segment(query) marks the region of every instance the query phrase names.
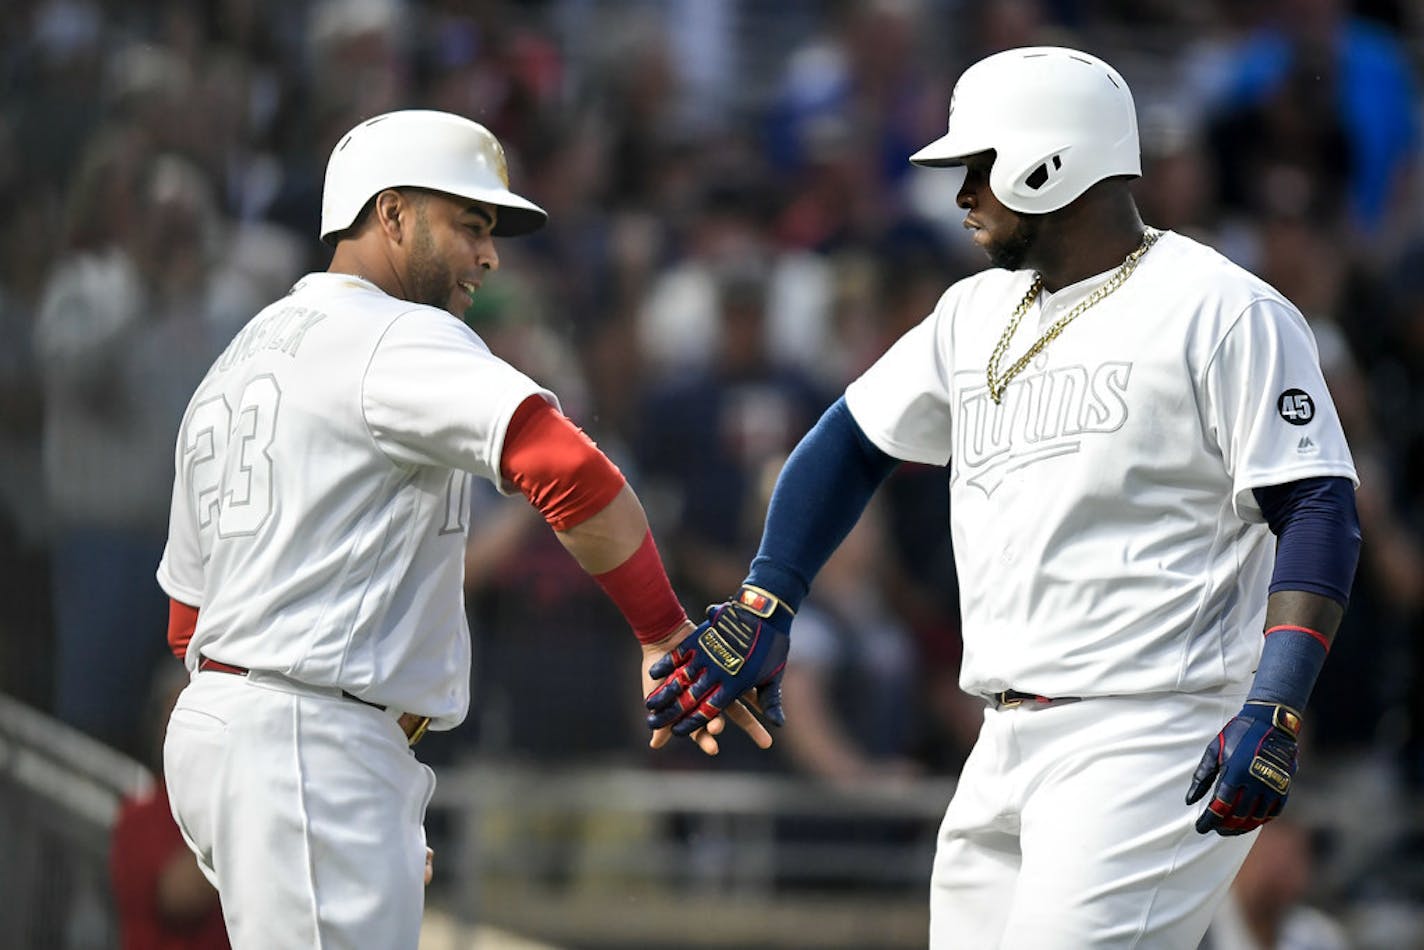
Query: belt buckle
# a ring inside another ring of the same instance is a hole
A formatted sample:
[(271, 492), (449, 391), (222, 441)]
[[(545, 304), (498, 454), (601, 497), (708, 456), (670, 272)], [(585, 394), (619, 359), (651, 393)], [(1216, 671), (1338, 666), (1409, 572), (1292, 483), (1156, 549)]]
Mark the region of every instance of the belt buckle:
[(1000, 691), (997, 698), (999, 708), (1014, 708), (1020, 706), (1024, 701), (1024, 697), (1017, 695), (1011, 696), (1009, 691)]
[(418, 720), (417, 724), (413, 730), (408, 734), (408, 747), (413, 747), (423, 738), (431, 722), (431, 717), (427, 716), (421, 716)]

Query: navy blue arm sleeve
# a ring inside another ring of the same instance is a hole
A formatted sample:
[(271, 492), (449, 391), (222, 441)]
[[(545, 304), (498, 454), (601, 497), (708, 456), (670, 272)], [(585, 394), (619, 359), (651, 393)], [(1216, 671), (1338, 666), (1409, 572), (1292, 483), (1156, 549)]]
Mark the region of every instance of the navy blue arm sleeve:
[(1348, 479), (1340, 477), (1315, 477), (1279, 485), (1255, 488), (1253, 494), (1271, 530), (1278, 537), (1274, 571), (1269, 591), (1300, 590), (1325, 596), (1343, 605), (1347, 603), (1357, 565), (1361, 538), (1353, 485)]
[(812, 579), (855, 525), (877, 488), (898, 464), (898, 460), (880, 450), (867, 437), (855, 421), (842, 397), (833, 404), (793, 450), (778, 478), (771, 497), (761, 542), (746, 582), (778, 596), (794, 611), (807, 594)]

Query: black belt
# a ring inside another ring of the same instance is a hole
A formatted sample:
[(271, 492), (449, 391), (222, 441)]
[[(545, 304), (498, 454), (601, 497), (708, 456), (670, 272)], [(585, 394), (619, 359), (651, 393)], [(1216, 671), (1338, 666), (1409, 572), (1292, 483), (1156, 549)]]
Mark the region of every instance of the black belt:
[(997, 708), (1014, 708), (1028, 701), (1037, 705), (1059, 704), (1078, 701), (1080, 697), (1048, 697), (1032, 693), (1015, 690), (1004, 690), (992, 695), (992, 700)]
[[(404, 711), (396, 721), (398, 726), (407, 737), (409, 746), (413, 746), (423, 737), (429, 726), (431, 718)], [(246, 676), (250, 671), (246, 668), (225, 663), (206, 657), (200, 657), (198, 671), (213, 671), (242, 676)], [(384, 712), (388, 707), (367, 701), (343, 689), (340, 693), (342, 697), (370, 706)]]

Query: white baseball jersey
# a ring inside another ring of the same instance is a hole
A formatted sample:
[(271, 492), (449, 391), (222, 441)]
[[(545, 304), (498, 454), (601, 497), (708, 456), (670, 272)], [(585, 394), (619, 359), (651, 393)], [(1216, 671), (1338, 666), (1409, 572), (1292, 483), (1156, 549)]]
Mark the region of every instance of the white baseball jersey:
[[(1314, 476), (1358, 478), (1319, 367), (1314, 339), (1301, 314), (1273, 288), (1200, 243), (1167, 231), (1117, 291), (1082, 313), (1013, 380), (997, 406), (986, 389), (985, 364), (1031, 280), (1030, 272), (986, 271), (952, 285), (932, 312), (846, 390), (847, 403), (858, 423), (878, 448), (899, 459), (950, 466), (952, 534), (960, 583), (964, 646), (961, 687), (982, 696), (1009, 688), (1050, 696), (1088, 696), (1211, 689), (1248, 679), (1258, 653), (1275, 544), (1250, 490)], [(1109, 278), (1105, 273), (1042, 296), (1025, 316), (1002, 364), (1011, 365), (1047, 328)]]
[(187, 408), (178, 437), (169, 539), (157, 576), (169, 596), (200, 608), (198, 624), (186, 655), (191, 670), (201, 655), (252, 669), (269, 670), (310, 685), (345, 689), (367, 701), (432, 717), (439, 729), (462, 721), (469, 707), (470, 646), (463, 596), (463, 556), (468, 526), (469, 472), (490, 480), (507, 493), (498, 471), (506, 428), (516, 406), (533, 393), (558, 406), (554, 395), (496, 356), (472, 330), (445, 311), (393, 298), (359, 277), (312, 273), (246, 325), (208, 372)]

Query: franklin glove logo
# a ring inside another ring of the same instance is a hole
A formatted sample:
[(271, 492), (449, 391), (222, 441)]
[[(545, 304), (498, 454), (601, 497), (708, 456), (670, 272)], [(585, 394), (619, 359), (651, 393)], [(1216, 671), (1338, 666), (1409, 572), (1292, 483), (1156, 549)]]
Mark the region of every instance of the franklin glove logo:
[(716, 664), (727, 672), (735, 675), (741, 668), (745, 661), (745, 657), (734, 650), (720, 635), (717, 627), (708, 627), (698, 641), (707, 654)]
[(1265, 748), (1252, 760), (1249, 772), (1281, 796), (1288, 792), (1291, 782), (1290, 763), (1280, 754), (1281, 750), (1273, 747), (1279, 744), (1274, 742), (1270, 751)]

